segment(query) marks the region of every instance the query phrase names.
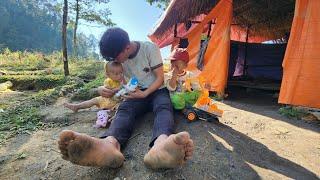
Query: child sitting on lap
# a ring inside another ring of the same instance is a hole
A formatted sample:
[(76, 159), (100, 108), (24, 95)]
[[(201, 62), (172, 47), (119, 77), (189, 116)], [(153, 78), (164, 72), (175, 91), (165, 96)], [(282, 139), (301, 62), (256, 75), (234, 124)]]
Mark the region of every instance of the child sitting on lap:
[[(96, 106), (101, 109), (112, 109), (119, 103), (119, 99), (115, 98), (104, 98), (106, 97), (99, 96), (83, 102), (79, 103), (65, 103), (64, 106), (70, 109), (75, 112), (76, 112), (80, 109), (84, 109), (89, 108), (95, 105)], [(113, 61), (105, 64), (105, 72), (107, 77), (104, 82), (104, 86), (107, 88), (115, 90), (120, 88), (122, 83), (124, 83), (123, 74), (123, 69), (121, 63), (118, 63)]]

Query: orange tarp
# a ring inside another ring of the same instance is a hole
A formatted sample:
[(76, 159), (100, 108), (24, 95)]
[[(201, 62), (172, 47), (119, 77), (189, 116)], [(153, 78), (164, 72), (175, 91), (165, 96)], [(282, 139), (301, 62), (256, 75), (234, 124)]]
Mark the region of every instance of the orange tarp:
[[(161, 48), (165, 47), (173, 43), (176, 39), (174, 36), (174, 27), (173, 27), (162, 36), (159, 38), (154, 37), (156, 36), (150, 35), (148, 36), (151, 41), (155, 43)], [(178, 25), (177, 26), (177, 37), (184, 37), (187, 32), (185, 28), (184, 24), (180, 24)]]
[(320, 5), (320, 0), (296, 0), (295, 13), (288, 43), (284, 60), (282, 65), (283, 67), (283, 77), (279, 99), (279, 103), (288, 104), (299, 105), (320, 108), (320, 11), (319, 13)]
[(234, 25), (232, 25), (231, 28), (231, 39), (232, 41), (236, 41), (252, 43), (261, 43), (265, 41), (271, 40), (273, 38), (257, 36), (252, 36), (254, 35), (250, 34), (250, 30), (249, 28), (248, 35), (248, 41), (247, 38), (247, 30), (238, 26)]
[[(223, 93), (227, 82), (228, 68), (228, 64), (230, 49), (230, 29), (232, 18), (232, 0), (221, 0), (211, 11), (204, 19), (204, 20), (200, 23), (187, 35), (189, 42), (188, 51), (191, 59), (188, 65), (188, 69), (195, 72), (206, 79), (206, 82), (211, 85), (211, 90), (219, 93)], [(207, 24), (211, 19), (216, 19), (216, 23), (214, 27), (211, 32), (211, 38), (204, 56), (204, 67), (202, 71), (198, 71), (196, 65), (200, 47), (200, 40), (203, 30)]]
[[(191, 26), (191, 27), (188, 31), (186, 28), (184, 23), (179, 23), (181, 24), (178, 24), (176, 29), (177, 31), (177, 38), (174, 37), (174, 27), (171, 28), (159, 37), (157, 37), (152, 33), (149, 35), (148, 36), (151, 41), (155, 43), (161, 48), (169, 45), (175, 43), (175, 41), (179, 41), (180, 37), (184, 37), (196, 26)], [(194, 21), (202, 21), (205, 16), (205, 15), (202, 14), (192, 19)], [(176, 1), (172, 1), (173, 4), (177, 2)], [(157, 28), (156, 26), (155, 30)]]
[[(176, 29), (177, 31), (177, 38), (174, 37), (174, 27), (170, 28), (170, 29), (160, 36), (156, 36), (152, 33), (148, 36), (151, 41), (155, 43), (161, 48), (165, 47), (171, 44), (174, 44), (177, 39), (177, 41), (181, 38), (185, 38), (190, 31), (196, 27), (196, 24), (193, 24), (189, 30), (187, 31), (184, 23), (179, 23), (181, 24), (178, 24)], [(246, 42), (246, 40), (247, 33), (246, 29), (241, 27), (237, 25), (231, 25), (231, 32), (230, 37), (232, 41), (235, 41)], [(250, 28), (249, 30), (249, 35), (248, 40), (247, 42), (252, 43), (259, 43), (273, 39), (269, 37), (253, 36), (250, 32)], [(194, 21), (203, 21), (204, 17), (206, 17), (206, 15), (202, 14), (192, 19)], [(206, 26), (205, 31), (209, 30)], [(211, 27), (214, 28), (214, 25)]]

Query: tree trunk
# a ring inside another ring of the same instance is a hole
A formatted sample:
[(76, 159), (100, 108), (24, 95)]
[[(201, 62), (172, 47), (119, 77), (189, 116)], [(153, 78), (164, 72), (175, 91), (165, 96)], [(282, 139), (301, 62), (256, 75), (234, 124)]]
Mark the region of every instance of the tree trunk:
[(64, 69), (64, 75), (67, 76), (69, 75), (68, 63), (67, 46), (67, 25), (68, 9), (68, 0), (64, 0), (63, 15), (62, 32), (62, 51), (63, 55)]
[(78, 51), (77, 47), (78, 49), (77, 44), (77, 30), (79, 18), (79, 0), (76, 0), (76, 16), (74, 28), (73, 37), (73, 48), (74, 52), (73, 50), (74, 56), (78, 57), (77, 56), (77, 49)]

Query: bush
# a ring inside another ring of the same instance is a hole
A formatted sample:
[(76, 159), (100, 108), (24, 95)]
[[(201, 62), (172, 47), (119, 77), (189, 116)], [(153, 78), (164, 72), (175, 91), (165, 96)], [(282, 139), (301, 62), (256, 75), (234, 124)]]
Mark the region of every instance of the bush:
[(301, 119), (305, 114), (306, 116), (306, 112), (304, 111), (291, 106), (284, 106), (286, 107), (281, 107), (279, 110), (279, 112), (280, 114), (285, 116), (289, 118)]
[(52, 53), (51, 55), (46, 55), (42, 53), (36, 52), (28, 52), (26, 51), (22, 52), (20, 51), (12, 52), (8, 49), (5, 49), (0, 55), (0, 66), (4, 68), (11, 71), (15, 71), (28, 70), (32, 71), (37, 70), (41, 70), (50, 67), (55, 67), (61, 64), (61, 53), (59, 52)]
[(92, 80), (96, 78), (97, 78), (98, 74), (103, 73), (104, 71), (104, 62), (100, 61), (90, 60), (86, 61), (71, 61), (70, 71), (72, 76), (75, 76), (85, 80)]
[(47, 76), (41, 75), (2, 75), (4, 76), (0, 76), (0, 83), (6, 82), (7, 81), (11, 81), (13, 84), (13, 89), (20, 90), (43, 90), (52, 88), (58, 86), (60, 86), (66, 83), (66, 78), (62, 75), (45, 75)]
[(98, 95), (92, 93), (92, 89), (96, 88), (102, 85), (104, 85), (103, 84), (105, 77), (101, 72), (96, 79), (86, 84), (81, 88), (73, 95), (71, 99), (74, 100), (87, 100), (92, 98)]

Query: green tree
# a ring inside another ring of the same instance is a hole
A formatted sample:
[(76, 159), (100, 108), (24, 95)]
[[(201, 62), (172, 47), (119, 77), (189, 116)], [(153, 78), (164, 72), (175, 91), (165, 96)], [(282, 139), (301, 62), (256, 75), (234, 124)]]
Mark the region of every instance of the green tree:
[[(70, 4), (70, 9), (74, 14), (74, 19), (72, 20), (73, 28), (73, 42), (74, 54), (76, 57), (78, 53), (77, 48), (78, 50), (77, 36), (77, 32), (79, 21), (79, 20), (83, 20), (87, 22), (93, 23), (97, 23), (106, 26), (113, 26), (115, 25), (109, 17), (110, 17), (111, 13), (109, 9), (105, 6), (109, 3), (109, 0), (73, 0)], [(98, 10), (97, 6), (103, 6), (103, 8)]]
[(165, 10), (168, 6), (170, 2), (170, 0), (147, 0), (147, 1), (150, 5), (154, 5), (154, 4), (159, 8)]
[(64, 75), (67, 76), (69, 75), (68, 61), (67, 48), (67, 26), (68, 10), (68, 0), (64, 0), (63, 13), (62, 30), (62, 51), (63, 55), (64, 69)]
[[(8, 48), (14, 51), (19, 50), (40, 51), (45, 53), (49, 53), (61, 49), (61, 29), (56, 27), (60, 27), (61, 21), (61, 16), (58, 12), (54, 11), (54, 4), (50, 4), (45, 0), (42, 1), (38, 0), (32, 0), (28, 1), (22, 0), (6, 0), (4, 1), (0, 1), (0, 20), (1, 24), (0, 29), (0, 39), (1, 49)], [(72, 30), (67, 32), (72, 35)], [(68, 41), (68, 46), (72, 46), (72, 42), (71, 45)]]
[[(62, 13), (63, 4), (61, 4), (61, 1), (55, 0), (2, 0), (0, 3), (0, 23), (1, 21), (0, 30), (0, 52), (6, 48), (8, 48), (13, 51), (21, 50), (22, 51), (26, 50), (29, 51), (39, 51), (45, 53), (50, 53), (54, 51), (60, 51), (62, 47), (61, 39)], [(97, 44), (93, 44), (91, 43), (93, 36), (90, 38), (81, 33), (81, 39), (79, 36), (79, 48), (81, 48), (81, 52), (78, 56), (84, 57), (93, 56), (97, 57), (96, 48)], [(73, 26), (67, 26), (67, 53), (71, 54), (73, 50), (72, 37)]]

